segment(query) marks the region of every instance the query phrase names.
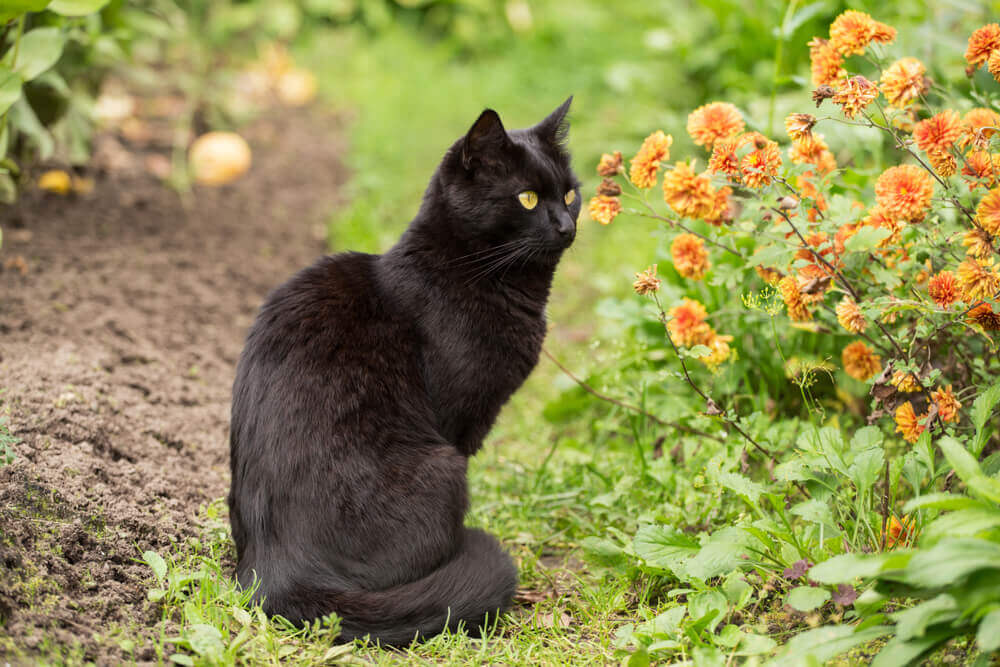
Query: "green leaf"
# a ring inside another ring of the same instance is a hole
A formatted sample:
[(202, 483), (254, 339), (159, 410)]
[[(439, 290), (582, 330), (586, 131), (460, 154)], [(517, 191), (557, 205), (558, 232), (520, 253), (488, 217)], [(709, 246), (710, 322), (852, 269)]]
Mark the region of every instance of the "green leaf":
[(717, 590), (712, 589), (689, 596), (688, 612), (694, 621), (699, 621), (706, 618), (710, 619), (709, 630), (713, 632), (715, 627), (720, 622), (728, 609), (728, 602), (725, 596)]
[(773, 244), (760, 248), (750, 257), (748, 261), (750, 265), (762, 265), (766, 267), (777, 266), (784, 266), (791, 258), (795, 248), (777, 243)]
[(852, 450), (867, 450), (871, 448), (881, 446), (884, 440), (884, 436), (882, 432), (878, 427), (872, 426), (866, 426), (857, 430), (852, 438), (850, 445)]
[(167, 570), (167, 565), (163, 558), (156, 552), (150, 550), (144, 552), (142, 556), (144, 562), (145, 562), (150, 566), (158, 580), (162, 582), (166, 576)]
[(915, 498), (905, 504), (903, 510), (904, 514), (910, 514), (919, 509), (928, 508), (943, 510), (952, 510), (967, 509), (975, 507), (987, 507), (983, 503), (974, 499), (964, 496), (941, 492), (926, 495)]
[(0, 62), (5, 67), (18, 73), (24, 81), (29, 81), (50, 68), (59, 60), (66, 42), (66, 37), (58, 27), (43, 27), (31, 30), (23, 35), (18, 49), (16, 62), (14, 62), (14, 49), (9, 49)]
[(0, 25), (23, 14), (30, 12), (38, 12), (44, 10), (51, 0), (4, 0), (2, 9), (0, 9)]
[(98, 11), (108, 4), (110, 0), (53, 0), (48, 7), (49, 10), (64, 16), (74, 17), (83, 16), (94, 13)]
[(951, 621), (959, 616), (960, 611), (952, 595), (942, 594), (915, 606), (893, 614), (892, 617), (897, 621), (896, 628), (896, 636), (903, 640), (923, 637), (929, 626)]
[(973, 537), (985, 531), (1000, 526), (1000, 509), (985, 507), (969, 508), (944, 514), (930, 523), (923, 531), (923, 539), (929, 542), (934, 542), (947, 537)]
[(686, 356), (693, 358), (698, 359), (710, 356), (712, 353), (711, 349), (705, 345), (700, 344), (691, 347), (686, 352)]
[(234, 606), (232, 610), (234, 618), (243, 626), (248, 626), (252, 625), (253, 620), (250, 614), (243, 608)]
[[(4, 65), (0, 64), (0, 114), (4, 113), (21, 97), (23, 80), (21, 76)], [(0, 157), (6, 152), (2, 151)]]
[(811, 499), (803, 502), (796, 505), (790, 510), (792, 514), (799, 516), (809, 521), (834, 527), (836, 524), (829, 503), (815, 499)]
[(989, 432), (984, 428), (998, 402), (1000, 402), (1000, 383), (998, 383), (988, 389), (979, 395), (973, 403), (970, 416), (971, 416), (976, 432), (975, 443), (973, 449), (977, 454), (981, 451), (989, 436)]
[(192, 624), (187, 634), (186, 638), (192, 650), (202, 656), (221, 656), (225, 649), (222, 639), (222, 635), (218, 628), (211, 625), (203, 623)]
[(871, 663), (873, 667), (897, 667), (915, 664), (920, 656), (953, 636), (957, 632), (949, 627), (935, 629), (924, 637), (919, 639), (904, 640), (897, 637), (889, 641)]
[(174, 653), (169, 658), (172, 662), (177, 664), (189, 666), (193, 666), (195, 663), (192, 657), (186, 654)]
[(877, 446), (862, 451), (856, 454), (853, 462), (848, 469), (850, 477), (858, 488), (858, 494), (863, 495), (872, 488), (878, 479), (884, 463), (884, 454), (882, 448)]
[(945, 436), (938, 441), (938, 446), (942, 451), (955, 472), (966, 484), (973, 495), (995, 502), (1000, 503), (1000, 481), (987, 477), (981, 470), (976, 460), (960, 442), (950, 436)]
[(607, 539), (595, 537), (586, 537), (581, 541), (580, 546), (589, 557), (601, 564), (607, 566), (615, 566), (624, 562), (625, 558), (625, 553), (619, 545)]
[(830, 599), (831, 595), (829, 591), (823, 588), (808, 586), (799, 586), (791, 590), (787, 598), (787, 604), (798, 611), (803, 612), (809, 612), (821, 606)]
[(647, 525), (641, 527), (637, 532), (633, 542), (633, 547), (637, 555), (645, 561), (647, 565), (671, 571), (678, 577), (685, 577), (684, 561), (697, 553), (699, 547), (697, 542), (689, 536), (673, 528), (661, 525)]
[(859, 645), (876, 639), (891, 632), (891, 626), (875, 626), (856, 632), (850, 625), (834, 625), (815, 629), (799, 634), (790, 640), (781, 654), (772, 664), (777, 666), (811, 664), (822, 664)]
[(767, 636), (751, 633), (745, 633), (742, 638), (735, 655), (740, 656), (762, 655), (773, 651), (777, 644), (774, 640)]
[(742, 475), (729, 472), (720, 472), (716, 477), (719, 484), (728, 489), (743, 497), (752, 505), (756, 506), (761, 495), (764, 491), (764, 487)]
[(889, 554), (866, 555), (854, 554), (843, 554), (813, 566), (809, 572), (809, 578), (820, 583), (828, 584), (849, 583), (857, 578), (869, 578), (880, 572), (893, 555)]
[(960, 581), (970, 574), (982, 569), (1000, 569), (1000, 544), (976, 538), (955, 538), (940, 542), (932, 547), (914, 552), (906, 566), (901, 572), (892, 574), (889, 578), (914, 586), (929, 588), (948, 586)]
[(874, 247), (881, 241), (887, 238), (891, 235), (891, 231), (885, 228), (880, 228), (866, 226), (862, 227), (852, 236), (845, 243), (845, 249), (849, 252), (856, 252), (869, 250)]
[(984, 616), (980, 622), (977, 634), (977, 642), (980, 649), (984, 652), (991, 652), (1000, 650), (1000, 609), (994, 609)]

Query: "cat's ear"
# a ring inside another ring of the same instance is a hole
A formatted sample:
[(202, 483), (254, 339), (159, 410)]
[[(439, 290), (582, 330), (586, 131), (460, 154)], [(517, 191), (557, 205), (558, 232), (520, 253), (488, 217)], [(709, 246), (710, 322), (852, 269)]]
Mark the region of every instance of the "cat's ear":
[(510, 144), (510, 140), (497, 113), (491, 109), (485, 109), (465, 136), (462, 146), (462, 164), (467, 169), (471, 169), (477, 161), (489, 164), (498, 161), (500, 153)]
[(569, 124), (566, 117), (574, 96), (571, 96), (543, 120), (534, 127), (533, 130), (537, 136), (547, 143), (560, 148), (565, 144), (569, 129)]

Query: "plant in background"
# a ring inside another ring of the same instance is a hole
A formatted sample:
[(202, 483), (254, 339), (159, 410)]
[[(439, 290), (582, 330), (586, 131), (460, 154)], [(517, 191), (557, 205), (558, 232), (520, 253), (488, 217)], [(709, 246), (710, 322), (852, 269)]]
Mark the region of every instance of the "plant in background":
[[(995, 462), (976, 463), (997, 447), (989, 422), (1000, 388), (984, 392), (996, 372), (1000, 260), (1000, 113), (1000, 86), (973, 76), (983, 64), (1000, 82), (1000, 26), (989, 24), (972, 33), (966, 54), (972, 85), (968, 94), (954, 94), (931, 80), (919, 59), (889, 57), (896, 29), (853, 9), (835, 18), (827, 37), (809, 42), (814, 102), (825, 114), (793, 113), (786, 120), (787, 145), (763, 134), (733, 105), (719, 101), (698, 108), (689, 115), (686, 129), (702, 154), (671, 163), (672, 135), (657, 129), (626, 167), (619, 153), (603, 155), (597, 171), (605, 179), (589, 206), (592, 217), (605, 225), (626, 214), (650, 218), (664, 226), (670, 271), (638, 273), (635, 290), (651, 299), (668, 356), (649, 356), (668, 383), (684, 383), (695, 399), (687, 421), (716, 423), (723, 437), (695, 479), (718, 489), (712, 524), (731, 516), (733, 526), (717, 531), (654, 522), (642, 525), (632, 539), (599, 544), (605, 559), (615, 548), (649, 574), (683, 586), (669, 593), (678, 603), (641, 625), (624, 629), (620, 642), (640, 655), (692, 653), (704, 659), (769, 652), (773, 648), (755, 616), (773, 613), (790, 629), (833, 619), (840, 624), (789, 644), (785, 657), (812, 655), (822, 660), (882, 635), (896, 633), (879, 662), (902, 665), (961, 632), (977, 631), (980, 651), (996, 650), (998, 501)], [(886, 168), (856, 162), (848, 147), (834, 154), (820, 130), (834, 122), (880, 133), (895, 162)], [(796, 392), (750, 412), (740, 405), (768, 368), (781, 368)], [(887, 616), (864, 590), (872, 583), (906, 607), (908, 597), (928, 601)], [(709, 305), (712, 288), (747, 294), (743, 313)], [(926, 568), (946, 558), (956, 566), (924, 583)], [(793, 424), (792, 436), (773, 427), (777, 419)], [(810, 347), (821, 355), (811, 360), (797, 356)], [(964, 481), (969, 495), (955, 493)]]
[(16, 458), (13, 447), (20, 442), (20, 439), (12, 435), (6, 423), (6, 417), (0, 420), (0, 466), (12, 464)]

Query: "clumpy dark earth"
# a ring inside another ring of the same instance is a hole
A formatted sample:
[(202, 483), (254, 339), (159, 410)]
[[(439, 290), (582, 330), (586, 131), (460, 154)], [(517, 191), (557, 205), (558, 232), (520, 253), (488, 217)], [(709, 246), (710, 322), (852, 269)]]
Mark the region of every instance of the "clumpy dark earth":
[[(124, 658), (115, 638), (124, 629), (145, 627), (159, 619), (159, 611), (145, 597), (154, 580), (148, 567), (137, 560), (145, 549), (167, 551), (172, 543), (198, 533), (198, 509), (226, 495), (228, 483), (228, 425), (231, 382), (247, 328), (267, 292), (325, 251), (324, 217), (334, 207), (344, 176), (337, 120), (303, 111), (260, 118), (244, 132), (255, 153), (251, 172), (234, 184), (216, 189), (198, 188), (183, 198), (142, 168), (167, 154), (168, 147), (130, 145), (126, 139), (105, 135), (97, 147), (108, 159), (88, 171), (96, 185), (89, 195), (62, 197), (29, 188), (15, 207), (0, 207), (4, 241), (0, 259), (0, 413), (17, 439), (14, 463), (0, 467), (0, 662), (29, 663), (34, 656), (61, 654), (109, 665)], [(154, 656), (140, 647), (134, 657), (146, 661)]]

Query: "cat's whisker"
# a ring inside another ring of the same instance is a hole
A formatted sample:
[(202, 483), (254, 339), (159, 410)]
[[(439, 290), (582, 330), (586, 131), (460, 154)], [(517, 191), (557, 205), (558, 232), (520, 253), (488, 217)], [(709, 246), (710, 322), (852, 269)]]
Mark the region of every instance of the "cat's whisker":
[(482, 260), (484, 255), (488, 257), (497, 254), (502, 254), (513, 247), (524, 243), (525, 239), (515, 239), (498, 245), (490, 247), (464, 255), (455, 258), (446, 263), (445, 266), (453, 266), (468, 263), (473, 263)]

